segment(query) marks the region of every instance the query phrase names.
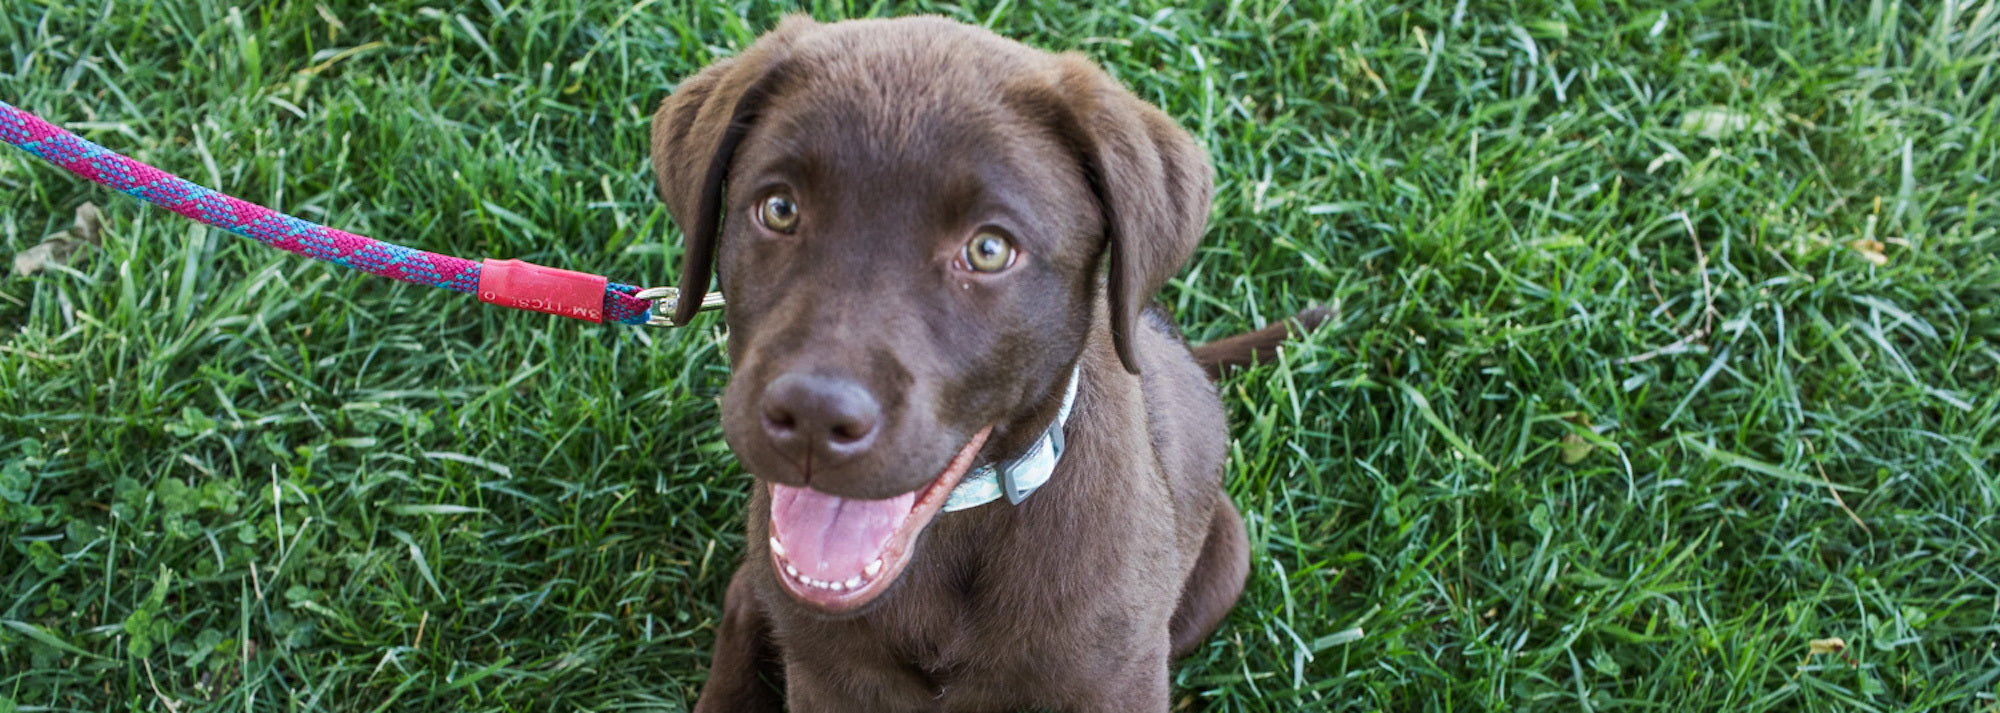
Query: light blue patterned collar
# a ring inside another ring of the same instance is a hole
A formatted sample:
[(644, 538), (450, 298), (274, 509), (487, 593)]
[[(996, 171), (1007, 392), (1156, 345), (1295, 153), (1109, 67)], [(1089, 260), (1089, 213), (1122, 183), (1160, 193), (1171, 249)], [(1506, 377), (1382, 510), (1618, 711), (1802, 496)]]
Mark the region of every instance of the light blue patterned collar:
[(1073, 369), (1063, 401), (1055, 420), (1037, 441), (1021, 456), (1004, 462), (982, 465), (968, 473), (952, 491), (943, 507), (945, 513), (979, 506), (1000, 499), (1003, 495), (1013, 504), (1018, 505), (1037, 489), (1048, 482), (1064, 450), (1064, 426), (1070, 414), (1077, 390), (1078, 370)]

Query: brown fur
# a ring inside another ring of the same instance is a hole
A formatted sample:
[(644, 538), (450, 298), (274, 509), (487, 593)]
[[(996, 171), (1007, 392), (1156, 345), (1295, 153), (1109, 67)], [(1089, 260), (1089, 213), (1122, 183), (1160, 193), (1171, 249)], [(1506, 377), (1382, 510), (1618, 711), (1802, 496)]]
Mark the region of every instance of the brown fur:
[[(1242, 521), (1221, 487), (1227, 436), (1215, 388), (1150, 298), (1192, 253), (1207, 217), (1212, 175), (1204, 153), (1183, 130), (1079, 56), (1044, 53), (938, 17), (821, 25), (794, 16), (740, 54), (687, 79), (654, 117), (652, 158), (663, 198), (687, 236), (682, 305), (698, 303), (713, 268), (726, 291), (732, 376), (722, 400), (725, 437), (757, 479), (748, 516), (748, 554), (729, 587), (710, 676), (696, 710), (776, 711), (781, 705), (765, 681), (781, 682), (794, 711), (1168, 710), (1169, 658), (1189, 652), (1220, 623), (1241, 592), (1249, 561)], [(771, 482), (852, 498), (886, 498), (924, 486), (971, 435), (991, 424), (981, 462), (1017, 456), (1051, 423), (1073, 365), (1081, 375), (1065, 453), (1050, 482), (1018, 507), (1003, 501), (939, 516), (919, 535), (907, 568), (887, 592), (855, 612), (831, 616), (794, 600), (779, 584), (768, 553)], [(873, 439), (851, 452), (780, 443), (771, 434), (768, 388), (780, 379), (836, 382), (872, 408)], [(959, 247), (980, 225), (1004, 227), (1024, 256), (1002, 274), (971, 274), (950, 267)], [(766, 232), (751, 216), (774, 186), (794, 194), (802, 216), (793, 235)]]

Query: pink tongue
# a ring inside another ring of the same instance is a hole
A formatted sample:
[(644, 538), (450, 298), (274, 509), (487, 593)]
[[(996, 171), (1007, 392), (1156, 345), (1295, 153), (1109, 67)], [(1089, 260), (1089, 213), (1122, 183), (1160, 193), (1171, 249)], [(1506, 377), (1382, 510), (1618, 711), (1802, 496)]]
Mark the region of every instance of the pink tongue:
[(892, 536), (909, 516), (917, 495), (915, 491), (885, 500), (847, 499), (804, 488), (772, 483), (772, 531), (783, 547), (785, 560), (797, 568), (801, 575), (824, 581), (841, 582), (863, 574), (868, 565), (883, 557), (885, 548)]

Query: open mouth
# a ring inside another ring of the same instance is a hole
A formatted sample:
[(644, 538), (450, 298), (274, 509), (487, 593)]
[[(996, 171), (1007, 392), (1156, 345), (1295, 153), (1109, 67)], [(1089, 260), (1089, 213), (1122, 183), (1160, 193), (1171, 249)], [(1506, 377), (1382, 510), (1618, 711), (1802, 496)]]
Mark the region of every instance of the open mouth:
[(973, 436), (926, 487), (884, 500), (849, 499), (822, 493), (811, 489), (771, 483), (771, 558), (779, 580), (793, 598), (831, 614), (852, 611), (875, 599), (897, 578), (908, 563), (916, 535), (934, 518), (969, 467), (992, 428), (988, 426)]

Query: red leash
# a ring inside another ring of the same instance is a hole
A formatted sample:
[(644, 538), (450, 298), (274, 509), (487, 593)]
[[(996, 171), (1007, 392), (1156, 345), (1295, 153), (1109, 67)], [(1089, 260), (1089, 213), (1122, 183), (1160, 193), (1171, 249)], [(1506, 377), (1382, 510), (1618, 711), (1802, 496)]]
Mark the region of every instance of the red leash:
[[(673, 288), (642, 288), (611, 282), (605, 277), (511, 260), (476, 261), (417, 250), (320, 225), (216, 192), (109, 150), (6, 103), (0, 101), (0, 139), (75, 174), (162, 207), (189, 218), (286, 251), (384, 277), (477, 295), (482, 302), (596, 322), (671, 326), (678, 291)], [(704, 311), (722, 306), (721, 295), (711, 294), (702, 302)]]

